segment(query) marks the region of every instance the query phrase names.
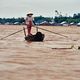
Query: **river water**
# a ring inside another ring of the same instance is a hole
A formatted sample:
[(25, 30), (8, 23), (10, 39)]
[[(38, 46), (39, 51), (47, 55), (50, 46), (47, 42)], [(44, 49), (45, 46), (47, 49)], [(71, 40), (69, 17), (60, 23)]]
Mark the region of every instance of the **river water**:
[[(22, 32), (18, 33), (14, 35), (4, 39), (5, 40), (0, 40), (0, 80), (80, 80), (80, 50), (78, 48), (80, 45), (80, 28), (78, 27), (43, 27), (43, 28), (57, 32), (61, 34), (63, 34), (69, 37), (69, 39), (67, 39), (61, 36), (47, 32), (41, 30), (39, 30), (45, 34), (45, 37), (44, 42), (28, 42), (24, 40), (24, 33)], [(0, 38), (7, 35), (19, 30), (22, 29), (23, 26), (4, 25), (0, 25)], [(34, 33), (37, 31), (33, 28), (32, 32)]]

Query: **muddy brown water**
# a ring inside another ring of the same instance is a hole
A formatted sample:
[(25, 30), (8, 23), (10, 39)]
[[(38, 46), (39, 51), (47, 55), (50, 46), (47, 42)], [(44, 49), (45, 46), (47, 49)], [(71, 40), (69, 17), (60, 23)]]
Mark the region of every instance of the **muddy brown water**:
[[(45, 31), (39, 30), (45, 34), (45, 38), (44, 42), (27, 42), (24, 40), (24, 36), (23, 32), (18, 33), (3, 40), (0, 40), (0, 80), (80, 80), (80, 49), (79, 51), (77, 47), (80, 46), (80, 27), (49, 27), (45, 26), (41, 28), (43, 28), (63, 34), (69, 37), (71, 40), (65, 38), (55, 34), (53, 34)], [(23, 28), (23, 26), (19, 26), (7, 25), (0, 25), (0, 38), (14, 32), (19, 30)], [(33, 27), (32, 33), (34, 34), (36, 31), (35, 27), (34, 29)], [(68, 47), (72, 46), (73, 45), (75, 46), (71, 49), (68, 49)], [(64, 45), (66, 47), (63, 49)], [(76, 39), (75, 40), (75, 41), (72, 40)]]

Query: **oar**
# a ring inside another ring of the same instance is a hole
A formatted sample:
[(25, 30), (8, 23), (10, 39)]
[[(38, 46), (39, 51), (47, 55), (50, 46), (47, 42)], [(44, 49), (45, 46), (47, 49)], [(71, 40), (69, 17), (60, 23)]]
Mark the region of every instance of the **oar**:
[(38, 32), (38, 26), (36, 26), (36, 32)]
[(20, 32), (24, 30), (22, 29), (18, 31), (17, 31), (6, 36), (1, 38), (0, 40), (2, 40), (8, 37)]
[(62, 36), (67, 38), (69, 37), (62, 34), (57, 33), (46, 29), (41, 28), (37, 26), (36, 27), (35, 25), (37, 32), (39, 28), (40, 29), (51, 33), (56, 34), (60, 36)]
[(59, 36), (61, 36), (67, 39), (74, 41), (75, 41), (77, 40), (73, 40), (67, 36), (66, 36), (62, 34), (58, 33), (45, 29), (41, 28), (37, 26), (36, 25), (37, 28), (48, 32), (55, 34)]
[(23, 28), (25, 37), (26, 37), (26, 32), (24, 26)]

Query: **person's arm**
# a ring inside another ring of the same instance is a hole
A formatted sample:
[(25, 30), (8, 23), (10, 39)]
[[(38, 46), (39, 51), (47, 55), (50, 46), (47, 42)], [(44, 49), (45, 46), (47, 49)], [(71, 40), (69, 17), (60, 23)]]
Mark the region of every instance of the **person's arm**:
[(36, 25), (35, 20), (33, 20), (34, 25)]
[(33, 19), (33, 26), (37, 25), (35, 23), (34, 17)]

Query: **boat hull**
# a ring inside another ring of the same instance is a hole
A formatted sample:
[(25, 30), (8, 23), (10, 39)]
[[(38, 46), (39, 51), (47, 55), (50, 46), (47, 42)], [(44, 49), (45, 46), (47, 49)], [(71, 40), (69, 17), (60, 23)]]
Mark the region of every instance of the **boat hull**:
[(43, 41), (45, 36), (45, 35), (40, 32), (38, 32), (34, 35), (26, 36), (25, 39), (27, 41)]

